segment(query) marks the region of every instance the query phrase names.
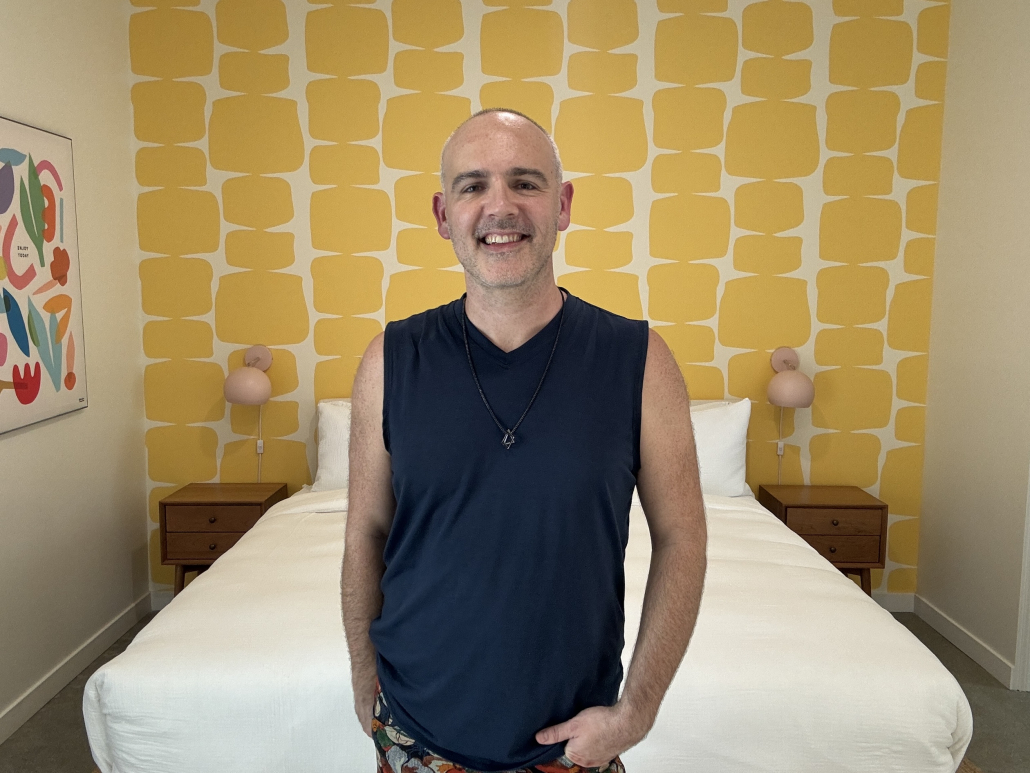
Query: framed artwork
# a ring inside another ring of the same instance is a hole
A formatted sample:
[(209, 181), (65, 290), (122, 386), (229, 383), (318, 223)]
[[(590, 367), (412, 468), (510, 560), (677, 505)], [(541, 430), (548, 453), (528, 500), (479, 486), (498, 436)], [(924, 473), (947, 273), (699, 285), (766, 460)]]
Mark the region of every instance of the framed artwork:
[(87, 406), (71, 140), (0, 117), (0, 244), (3, 250), (0, 277), (0, 433), (8, 431)]

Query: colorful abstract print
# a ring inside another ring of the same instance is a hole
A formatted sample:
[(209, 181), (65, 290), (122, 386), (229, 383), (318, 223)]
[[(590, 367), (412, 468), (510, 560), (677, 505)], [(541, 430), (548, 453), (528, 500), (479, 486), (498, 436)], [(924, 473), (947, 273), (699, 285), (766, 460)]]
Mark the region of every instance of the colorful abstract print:
[[(0, 267), (0, 291), (2, 298), (0, 321), (0, 433), (86, 405), (81, 359), (77, 354), (82, 336), (74, 225), (74, 201), (70, 187), (70, 141), (4, 120), (0, 122), (0, 244), (3, 258)], [(49, 144), (58, 151), (56, 156), (44, 155)], [(29, 142), (10, 141), (29, 138)]]
[[(377, 755), (377, 773), (474, 773), (478, 772), (453, 763), (424, 748), (398, 728), (392, 720), (392, 714), (377, 682), (373, 707), (372, 733)], [(625, 767), (618, 756), (604, 767), (585, 768), (574, 763), (564, 755), (555, 760), (516, 770), (508, 773), (625, 773)]]

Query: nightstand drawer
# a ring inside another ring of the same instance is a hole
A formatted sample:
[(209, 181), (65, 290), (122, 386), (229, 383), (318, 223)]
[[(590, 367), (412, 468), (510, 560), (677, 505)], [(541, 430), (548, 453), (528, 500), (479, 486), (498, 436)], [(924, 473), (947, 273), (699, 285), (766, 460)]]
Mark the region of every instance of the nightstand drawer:
[(202, 531), (221, 532), (244, 532), (250, 529), (258, 520), (262, 514), (262, 505), (184, 505), (166, 505), (166, 531), (171, 532), (198, 532)]
[(189, 483), (159, 501), (159, 521), (161, 556), (162, 564), (176, 566), (173, 593), (178, 593), (184, 589), (186, 572), (202, 571), (227, 551), (251, 528), (270, 507), (286, 498), (289, 491), (285, 483)]
[(818, 551), (821, 555), (832, 563), (878, 563), (880, 559), (880, 536), (835, 536), (807, 535), (802, 538)]
[(881, 530), (882, 518), (882, 511), (877, 509), (811, 508), (786, 508), (786, 525), (800, 535), (867, 535), (878, 536)]
[(872, 590), (871, 569), (884, 568), (888, 505), (856, 486), (798, 485), (782, 485), (762, 484), (757, 495), (759, 502), (842, 572), (859, 576), (862, 589), (869, 596)]
[(213, 560), (227, 551), (242, 537), (244, 533), (223, 533), (211, 532), (209, 533), (170, 533), (166, 535), (167, 559)]

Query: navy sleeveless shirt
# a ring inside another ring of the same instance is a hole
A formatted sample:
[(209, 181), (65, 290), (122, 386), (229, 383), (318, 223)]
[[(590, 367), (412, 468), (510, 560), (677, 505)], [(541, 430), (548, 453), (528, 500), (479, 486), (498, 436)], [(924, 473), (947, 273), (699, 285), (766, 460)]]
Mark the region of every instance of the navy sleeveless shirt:
[[(648, 336), (647, 322), (626, 320), (568, 294), (559, 342), (546, 378), (510, 449), (484, 406), (469, 368), (462, 333), (462, 300), (386, 325), (384, 348), (384, 441), (391, 456), (396, 512), (384, 551), (383, 609), (370, 628), (381, 687), (398, 726), (427, 749), (455, 763), (480, 771), (504, 771), (554, 760), (563, 753), (564, 743), (542, 746), (534, 734), (591, 706), (615, 704), (622, 679), (624, 561), (630, 504), (638, 470), (642, 388)], [(469, 345), (484, 393), (505, 428), (515, 425), (533, 394), (556, 339), (558, 315), (523, 346), (505, 354), (468, 322)]]

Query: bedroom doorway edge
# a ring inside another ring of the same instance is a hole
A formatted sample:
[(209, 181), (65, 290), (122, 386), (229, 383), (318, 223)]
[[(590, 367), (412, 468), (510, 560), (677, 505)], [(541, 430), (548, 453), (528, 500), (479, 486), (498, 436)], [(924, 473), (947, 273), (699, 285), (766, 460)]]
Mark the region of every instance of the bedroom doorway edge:
[(1018, 618), (1017, 627), (1017, 637), (1015, 661), (1009, 686), (1012, 690), (1030, 691), (1030, 481), (1028, 481), (1027, 503), (1024, 530)]

